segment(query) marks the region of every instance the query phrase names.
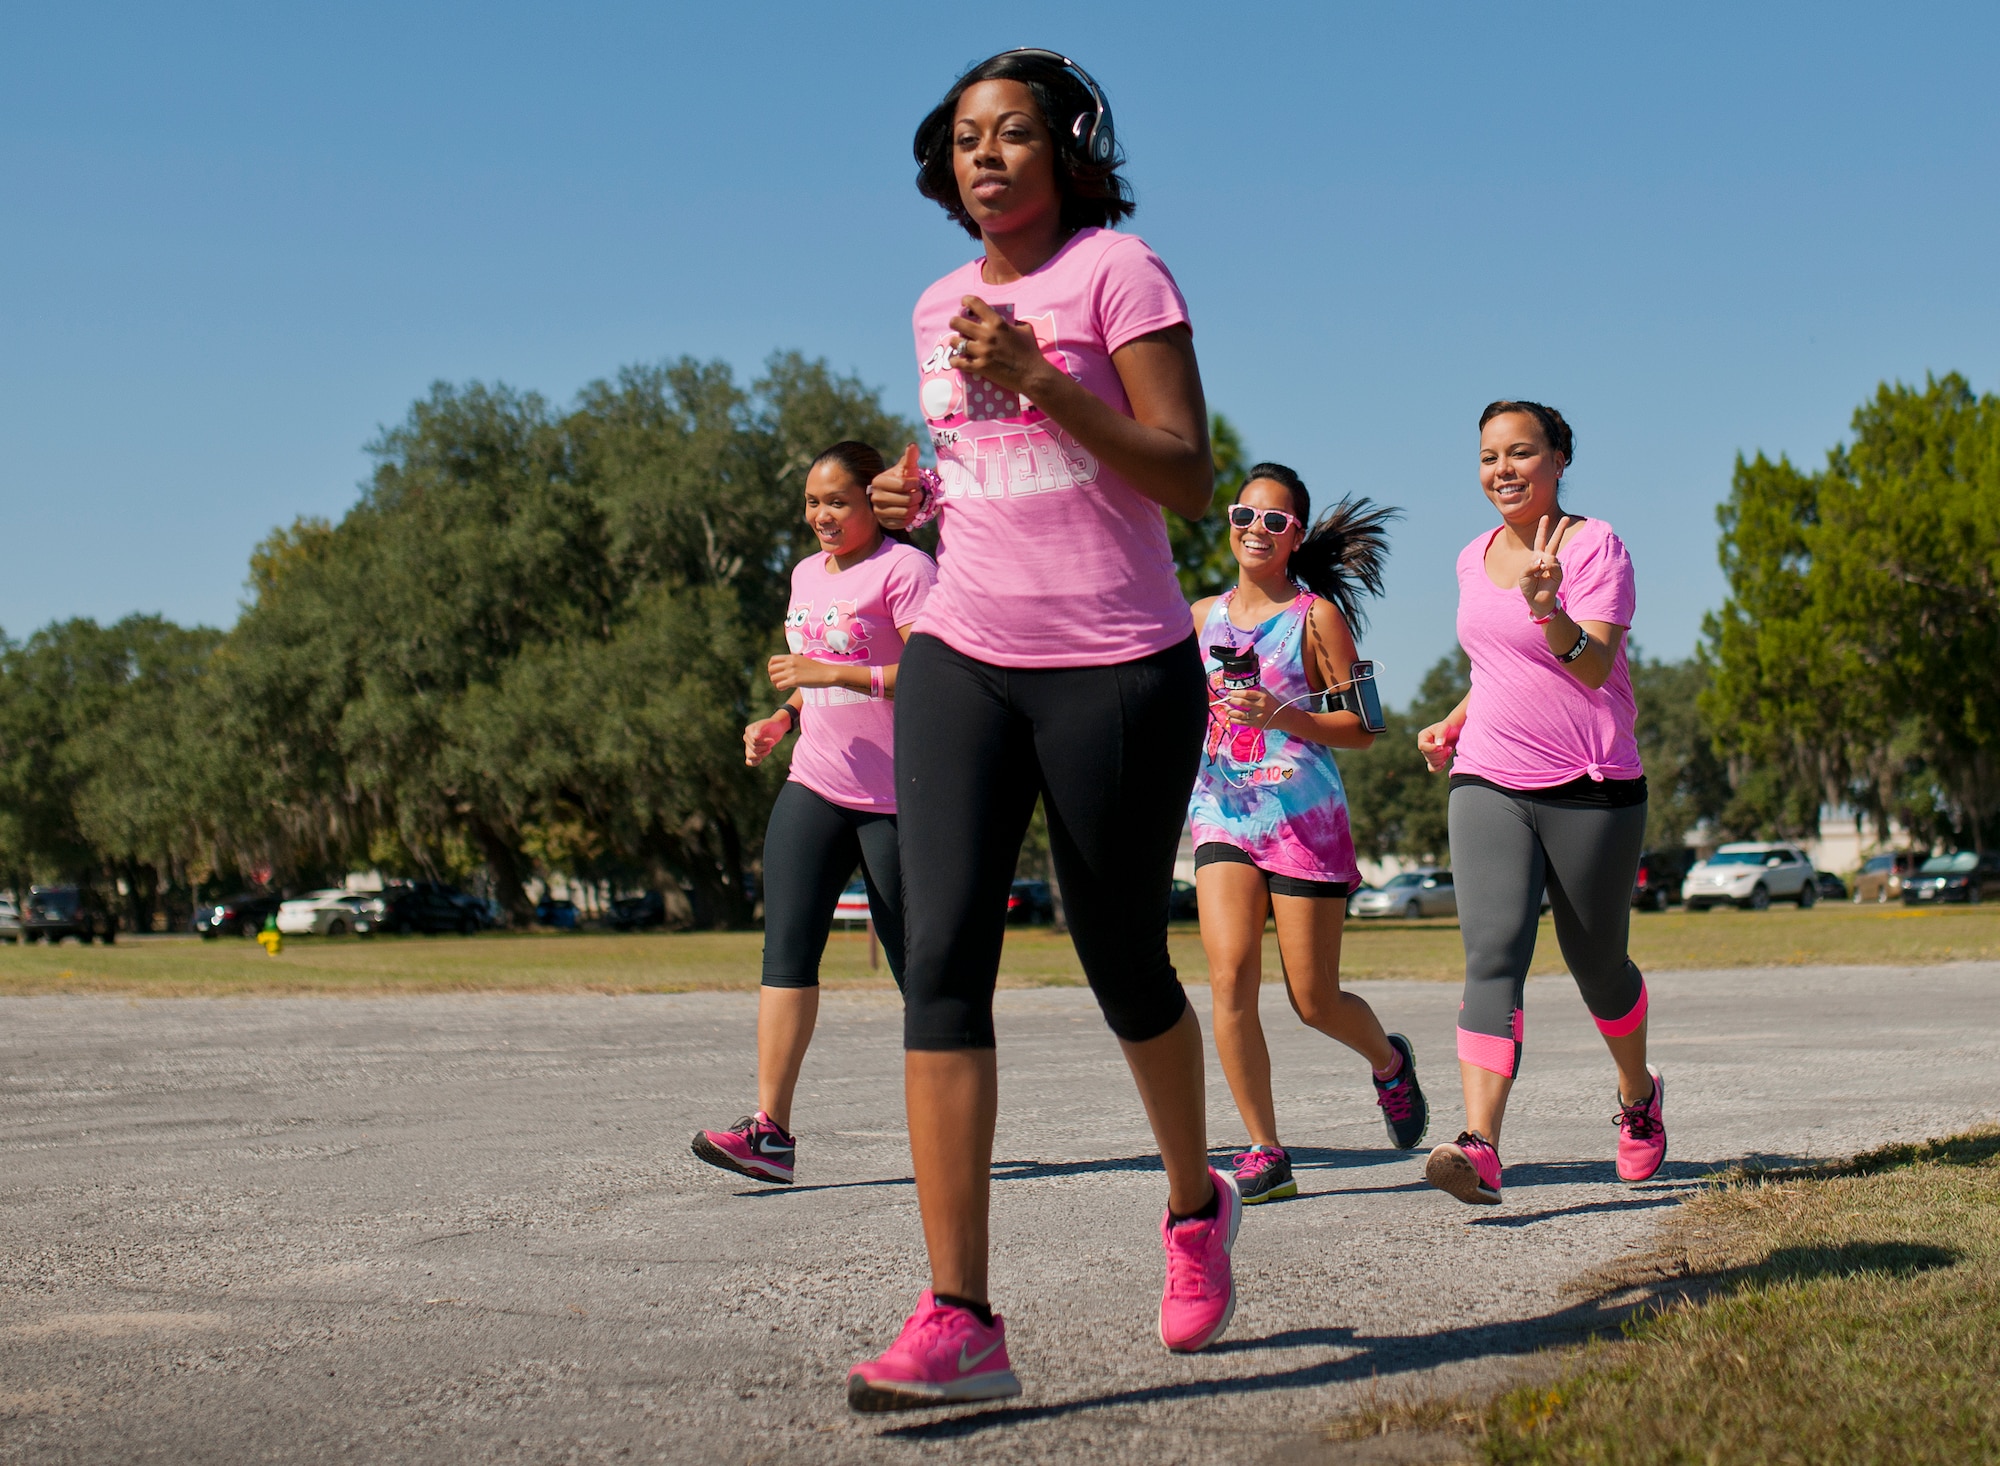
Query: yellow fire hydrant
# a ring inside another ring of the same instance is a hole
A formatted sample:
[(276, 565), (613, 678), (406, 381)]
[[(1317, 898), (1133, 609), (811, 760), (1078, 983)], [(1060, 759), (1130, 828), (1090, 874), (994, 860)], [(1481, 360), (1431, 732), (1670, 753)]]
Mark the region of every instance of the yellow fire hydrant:
[(269, 955), (277, 955), (282, 949), (282, 936), (276, 925), (275, 914), (267, 917), (265, 925), (258, 933), (257, 940), (264, 948)]

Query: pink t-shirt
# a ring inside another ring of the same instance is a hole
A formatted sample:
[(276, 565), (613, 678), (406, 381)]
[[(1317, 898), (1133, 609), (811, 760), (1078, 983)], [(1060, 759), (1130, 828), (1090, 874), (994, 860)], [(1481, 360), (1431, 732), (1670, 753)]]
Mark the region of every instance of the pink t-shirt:
[(1021, 668), (1102, 665), (1134, 660), (1175, 645), (1191, 635), (1187, 603), (1179, 589), (1162, 508), (1133, 489), (1026, 400), (949, 365), (950, 320), (972, 294), (1033, 328), (1046, 358), (1123, 415), (1131, 410), (1111, 354), (1142, 335), (1189, 321), (1184, 300), (1164, 264), (1135, 236), (1090, 227), (1079, 232), (1040, 269), (1007, 285), (985, 285), (978, 260), (951, 273), (923, 292), (913, 315), (922, 411), (935, 446), (942, 484), (941, 551), (938, 586), (916, 628), (983, 662)]
[[(1639, 778), (1643, 773), (1634, 730), (1636, 710), (1623, 642), (1608, 680), (1595, 692), (1578, 681), (1549, 651), (1545, 628), (1534, 625), (1519, 590), (1496, 586), (1485, 572), (1485, 555), (1498, 530), (1479, 535), (1458, 557), (1458, 639), (1471, 661), (1470, 701), (1451, 772), (1478, 776), (1509, 789), (1545, 789), (1587, 776), (1593, 780)], [(1564, 574), (1560, 595), (1568, 616), (1578, 621), (1598, 621), (1630, 628), (1636, 603), (1634, 572), (1626, 547), (1604, 520), (1588, 519), (1568, 537), (1560, 553)]]
[[(789, 650), (822, 662), (886, 667), (899, 663), (905, 645), (897, 628), (913, 624), (937, 580), (935, 563), (917, 548), (886, 538), (870, 558), (837, 574), (826, 566), (830, 557), (818, 550), (795, 565), (785, 631)], [(893, 746), (893, 702), (847, 687), (800, 688), (803, 704), (800, 730), (788, 777), (842, 807), (892, 813), (896, 810)]]

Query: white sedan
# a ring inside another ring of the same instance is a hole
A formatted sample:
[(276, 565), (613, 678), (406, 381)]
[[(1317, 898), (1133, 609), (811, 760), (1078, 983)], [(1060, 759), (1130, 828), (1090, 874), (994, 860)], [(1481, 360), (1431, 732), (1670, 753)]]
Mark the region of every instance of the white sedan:
[(371, 912), (366, 907), (366, 898), (341, 889), (329, 889), (286, 900), (280, 905), (276, 918), (277, 930), (284, 935), (319, 935), (337, 937), (351, 933), (364, 934), (370, 931)]

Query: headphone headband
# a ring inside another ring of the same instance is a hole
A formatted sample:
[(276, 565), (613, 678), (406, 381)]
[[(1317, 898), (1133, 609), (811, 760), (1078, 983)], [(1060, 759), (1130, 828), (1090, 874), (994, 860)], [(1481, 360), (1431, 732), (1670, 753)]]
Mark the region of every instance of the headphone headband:
[(1100, 167), (1109, 166), (1115, 158), (1116, 142), (1111, 109), (1103, 91), (1083, 67), (1065, 55), (1043, 48), (1022, 46), (999, 53), (986, 63), (1014, 56), (1032, 57), (1056, 63), (1070, 73), (1089, 92), (1094, 110), (1088, 114), (1079, 113), (1070, 125), (1071, 140), (1090, 164)]

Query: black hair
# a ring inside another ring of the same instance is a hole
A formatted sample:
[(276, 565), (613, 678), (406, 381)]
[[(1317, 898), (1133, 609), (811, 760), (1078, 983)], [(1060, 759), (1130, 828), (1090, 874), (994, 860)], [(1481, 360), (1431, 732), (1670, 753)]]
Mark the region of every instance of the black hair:
[[(821, 451), (812, 462), (807, 471), (829, 462), (838, 464), (862, 490), (865, 498), (872, 480), (887, 470), (883, 454), (873, 446), (856, 440), (843, 440)], [(914, 543), (906, 531), (881, 525), (878, 520), (877, 528), (887, 537), (905, 544)], [(872, 499), (868, 507), (873, 515)]]
[[(1388, 548), (1386, 526), (1403, 515), (1399, 508), (1373, 505), (1369, 499), (1346, 496), (1321, 517), (1290, 556), (1287, 570), (1293, 580), (1333, 604), (1358, 638), (1367, 623), (1360, 598), (1380, 596)], [(1260, 479), (1277, 483), (1289, 492), (1293, 513), (1303, 525), (1311, 523), (1311, 497), (1306, 485), (1291, 467), (1271, 462), (1261, 462), (1248, 469), (1242, 488)]]
[(1509, 413), (1525, 414), (1537, 420), (1548, 446), (1563, 457), (1565, 470), (1574, 462), (1574, 438), (1572, 429), (1560, 412), (1553, 408), (1533, 401), (1504, 399), (1491, 402), (1480, 415), (1479, 426), (1482, 430), (1494, 417)]
[(972, 238), (981, 238), (981, 231), (964, 207), (955, 173), (952, 143), (957, 106), (966, 89), (982, 81), (1004, 79), (1026, 84), (1053, 138), (1055, 179), (1061, 199), (1060, 223), (1067, 233), (1090, 227), (1109, 227), (1131, 216), (1137, 207), (1131, 186), (1118, 172), (1124, 161), (1122, 148), (1106, 164), (1093, 163), (1073, 137), (1072, 126), (1078, 118), (1094, 111), (1096, 104), (1090, 92), (1069, 69), (1047, 56), (1007, 52), (977, 64), (962, 74), (916, 129), (913, 145), (919, 193), (939, 204)]

